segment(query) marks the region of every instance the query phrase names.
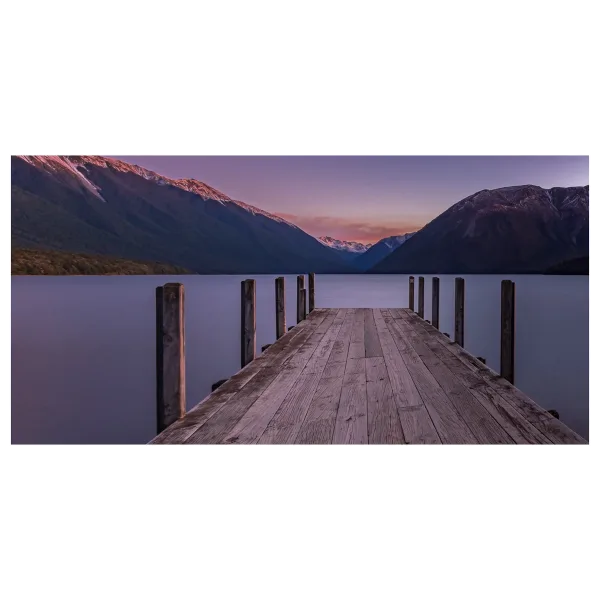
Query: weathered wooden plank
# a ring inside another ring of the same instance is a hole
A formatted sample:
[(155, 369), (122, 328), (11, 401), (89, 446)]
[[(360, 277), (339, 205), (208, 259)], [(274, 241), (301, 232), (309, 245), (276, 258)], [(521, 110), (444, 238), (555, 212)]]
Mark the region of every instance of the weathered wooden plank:
[(155, 354), (156, 398), (157, 432), (159, 434), (168, 426), (164, 424), (165, 419), (162, 415), (164, 402), (163, 395), (163, 302), (163, 287), (159, 285), (156, 289), (155, 302), (155, 315), (156, 319), (155, 328), (156, 341)]
[(446, 339), (439, 338), (446, 346), (452, 352), (469, 368), (483, 378), (489, 387), (501, 395), (528, 421), (548, 439), (555, 444), (573, 443), (580, 444), (587, 444), (586, 440), (570, 429), (563, 423), (555, 419), (519, 389), (515, 387), (497, 373), (483, 364), (462, 348)]
[(432, 313), (431, 324), (435, 327), (439, 329), (439, 301), (440, 297), (439, 288), (440, 281), (438, 277), (432, 277)]
[(306, 417), (301, 425), (298, 435), (294, 443), (299, 444), (332, 444), (333, 435), (342, 386), (343, 376), (321, 378), (308, 410)]
[(289, 362), (289, 367), (305, 366), (307, 361), (307, 357), (310, 357), (314, 352), (327, 331), (334, 321), (337, 311), (329, 311), (319, 325), (311, 332), (309, 337), (303, 346)]
[(501, 326), (500, 373), (506, 380), (513, 384), (515, 380), (514, 365), (515, 341), (515, 283), (509, 280), (503, 280), (501, 283)]
[(461, 414), (479, 443), (498, 443), (511, 444), (515, 442), (511, 437), (481, 402), (455, 377), (453, 373), (425, 342), (428, 335), (424, 335), (413, 328), (408, 320), (398, 318), (397, 323), (423, 362), (435, 378), (460, 415)]
[[(301, 426), (295, 443), (302, 444), (328, 444), (332, 443), (335, 424), (340, 398), (345, 365), (349, 348), (352, 325), (353, 311), (347, 309), (343, 322), (333, 346), (332, 350), (305, 418)], [(328, 374), (336, 370), (333, 376)], [(341, 368), (341, 373), (337, 369)]]
[(349, 358), (346, 372), (343, 379), (338, 412), (335, 425), (333, 441), (334, 444), (368, 444), (367, 417), (366, 367), (366, 358)]
[(322, 378), (339, 377), (341, 383), (345, 371), (347, 358), (349, 350), (352, 330), (352, 322), (354, 317), (355, 309), (347, 309), (346, 314), (339, 333), (334, 345), (327, 364), (323, 373)]
[(156, 291), (157, 354), (156, 358), (157, 406), (157, 434), (161, 432), (186, 414), (185, 364), (184, 298), (184, 288), (182, 283), (167, 283), (162, 289)]
[(187, 413), (185, 417), (174, 423), (153, 439), (149, 444), (182, 444), (217, 412), (222, 408), (222, 406), (235, 396), (237, 392), (231, 392), (217, 396), (209, 403), (205, 401), (199, 404)]
[(379, 333), (388, 374), (393, 392), (393, 397), (396, 404), (401, 425), (405, 440), (407, 444), (422, 444), (429, 443), (440, 444), (441, 441), (419, 393), (397, 348), (379, 309), (374, 309), (374, 318)]
[(258, 444), (278, 444), (293, 443), (308, 412), (312, 400), (317, 390), (318, 385), (340, 330), (346, 311), (340, 309), (335, 319), (323, 337), (315, 351), (308, 361), (301, 375), (284, 398), (264, 432), (258, 440)]
[(418, 315), (422, 318), (424, 318), (425, 284), (424, 277), (419, 277), (418, 284)]
[(247, 279), (241, 282), (241, 367), (243, 368), (255, 358), (256, 352), (256, 309), (255, 311), (256, 289), (255, 280)]
[(414, 312), (414, 276), (410, 276), (409, 279), (409, 309)]
[(195, 444), (214, 444), (219, 443), (224, 439), (262, 393), (275, 379), (278, 374), (279, 370), (273, 367), (265, 367), (258, 372), (241, 391), (237, 393), (230, 399), (186, 440), (186, 443)]
[(350, 346), (348, 357), (349, 359), (356, 358), (365, 358), (365, 336), (364, 327), (366, 310), (361, 308), (362, 309), (356, 309), (353, 316), (353, 330), (352, 330)]
[(464, 279), (459, 277), (460, 278), (455, 278), (455, 326), (454, 341), (462, 347), (464, 347), (464, 322), (465, 300), (465, 290)]
[(392, 388), (383, 356), (365, 358), (367, 405), (367, 428), (369, 444), (400, 444), (405, 442), (393, 394)]
[(304, 318), (304, 313), (302, 305), (302, 295), (303, 297), (302, 291), (304, 288), (304, 275), (297, 275), (297, 303), (296, 320), (299, 324)]
[(274, 343), (252, 363), (258, 363), (261, 367), (266, 366), (277, 365), (281, 366), (286, 360), (280, 355), (281, 349), (285, 352), (285, 348), (289, 346), (292, 351), (298, 345), (292, 341), (298, 336), (303, 342), (310, 338), (322, 324), (328, 316), (327, 311), (315, 311), (310, 318), (306, 319), (286, 333), (284, 337)]
[(398, 405), (402, 407), (417, 406), (423, 405), (423, 401), (406, 366), (383, 317), (380, 309), (373, 309), (374, 319), (379, 335), (384, 359), (386, 363), (388, 374)]
[(414, 316), (407, 312), (407, 318), (415, 329), (422, 326), (425, 341), (435, 354), (439, 356), (460, 382), (467, 387), (476, 399), (481, 402), (517, 444), (535, 443), (550, 444), (549, 440), (543, 435), (528, 421), (521, 415), (499, 394), (488, 385), (485, 380), (479, 377), (477, 373), (469, 369), (446, 345), (451, 343), (425, 325), (421, 325)]
[(464, 419), (457, 410), (412, 346), (398, 325), (394, 317), (396, 309), (382, 310), (382, 314), (386, 322), (394, 340), (417, 387), (442, 443), (455, 444), (476, 443), (476, 439)]
[(406, 444), (442, 444), (433, 424), (430, 416), (425, 405), (418, 406), (399, 406), (397, 407), (405, 441)]
[(308, 279), (309, 285), (308, 309), (309, 313), (313, 311), (315, 307), (315, 273), (309, 273)]
[(333, 321), (338, 311), (326, 311), (326, 316), (322, 323), (311, 333), (306, 342), (287, 363), (275, 379), (254, 403), (248, 411), (239, 421), (222, 443), (248, 444), (257, 442), (260, 438), (281, 405), (288, 395), (299, 387), (298, 381), (314, 353), (319, 349), (321, 341), (329, 328), (333, 325)]
[(279, 277), (275, 279), (275, 296), (276, 318), (276, 339), (280, 339), (286, 332), (286, 323), (285, 300), (285, 277)]
[(374, 319), (373, 310), (368, 308), (365, 312), (364, 321), (364, 334), (365, 356), (366, 358), (377, 357), (382, 357), (383, 355), (382, 349)]

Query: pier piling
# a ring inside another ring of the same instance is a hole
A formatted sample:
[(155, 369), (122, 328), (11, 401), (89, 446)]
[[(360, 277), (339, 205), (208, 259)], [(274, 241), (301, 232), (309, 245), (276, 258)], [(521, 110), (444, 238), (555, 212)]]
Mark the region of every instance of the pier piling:
[(464, 279), (459, 277), (455, 279), (455, 326), (454, 341), (463, 348), (464, 346), (464, 321), (465, 299), (465, 290)]
[(241, 367), (243, 368), (255, 358), (256, 348), (256, 289), (255, 280), (248, 279), (241, 282)]
[(501, 332), (500, 375), (514, 385), (514, 361), (515, 339), (515, 283), (510, 280), (503, 280), (501, 284)]
[(409, 309), (413, 311), (414, 311), (414, 277), (410, 275), (409, 280)]
[(315, 308), (315, 273), (309, 273), (308, 280), (309, 288), (308, 309), (308, 313), (312, 312)]
[(422, 318), (424, 318), (424, 286), (425, 284), (424, 277), (419, 277), (418, 294), (418, 310), (417, 314)]
[(275, 295), (276, 317), (276, 339), (280, 339), (286, 332), (286, 323), (285, 300), (285, 277), (279, 277), (275, 279)]
[(173, 423), (184, 416), (186, 411), (185, 362), (184, 300), (184, 285), (179, 283), (169, 283), (156, 289), (156, 388), (157, 410), (157, 433), (161, 432)]
[(431, 324), (439, 330), (439, 277), (433, 277), (432, 282), (432, 315)]

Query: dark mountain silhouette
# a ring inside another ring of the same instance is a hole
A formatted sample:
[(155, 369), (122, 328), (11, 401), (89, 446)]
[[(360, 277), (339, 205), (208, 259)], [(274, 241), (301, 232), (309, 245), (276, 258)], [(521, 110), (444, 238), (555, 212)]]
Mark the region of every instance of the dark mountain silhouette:
[(564, 261), (549, 268), (545, 273), (549, 275), (589, 275), (589, 256), (580, 257)]
[(483, 190), (458, 202), (427, 225), (369, 271), (375, 273), (541, 273), (559, 262), (589, 254), (589, 186), (545, 189), (531, 184), (490, 190)]
[(293, 224), (257, 208), (232, 199), (203, 183), (192, 179), (169, 179), (146, 169), (117, 160), (94, 156), (27, 156), (12, 158), (12, 245), (114, 256), (138, 260), (164, 262), (200, 273), (340, 273), (355, 272), (354, 267), (331, 250)]
[(366, 271), (373, 267), (406, 241), (416, 233), (414, 232), (394, 236), (386, 237), (374, 244), (365, 252), (354, 259), (353, 265), (362, 271)]

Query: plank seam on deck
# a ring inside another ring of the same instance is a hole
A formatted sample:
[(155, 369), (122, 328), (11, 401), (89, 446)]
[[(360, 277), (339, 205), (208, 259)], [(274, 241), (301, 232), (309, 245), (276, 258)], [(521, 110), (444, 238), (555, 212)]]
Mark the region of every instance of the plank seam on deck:
[[(519, 414), (552, 443), (561, 444), (570, 442), (587, 444), (588, 442), (567, 426), (561, 421), (549, 414), (531, 398), (518, 388), (511, 384), (488, 366), (483, 364), (463, 348), (447, 339), (442, 341), (449, 349), (457, 357), (472, 371), (481, 375), (485, 382), (508, 402)], [(540, 430), (540, 425), (553, 426), (560, 431), (547, 431), (546, 428)], [(424, 328), (429, 329), (429, 324), (424, 324)], [(532, 420), (532, 413), (535, 414), (536, 420)], [(529, 407), (527, 411), (524, 407)]]
[[(486, 402), (479, 396), (486, 396), (473, 389), (467, 381), (463, 381), (461, 374), (451, 369), (451, 363), (446, 366), (451, 370), (454, 376), (491, 415), (502, 429), (517, 443), (553, 443), (529, 421), (514, 409), (504, 396), (497, 392), (495, 394), (501, 401), (498, 407), (489, 397)], [(467, 365), (456, 356), (449, 348), (457, 345), (441, 335), (438, 330), (432, 331), (428, 323), (409, 310), (403, 313), (408, 317), (407, 321), (415, 333), (419, 335), (417, 327), (428, 335), (422, 335), (424, 342), (439, 359), (447, 363), (440, 349), (442, 347), (467, 369)], [(504, 422), (498, 420), (491, 408), (495, 409), (502, 416), (500, 409), (504, 412)], [(473, 371), (469, 371), (475, 379), (485, 384), (485, 380)], [(507, 428), (507, 424), (516, 430), (516, 434)], [(540, 439), (528, 439), (536, 433)], [(490, 369), (481, 362), (484, 369)], [(509, 407), (514, 413), (514, 417), (509, 411)], [(525, 429), (526, 435), (520, 429)], [(532, 433), (528, 428), (534, 429)]]
[[(410, 372), (410, 366), (406, 363), (405, 356), (402, 349), (397, 345), (401, 340), (409, 347), (416, 356), (414, 365), (427, 375), (426, 379), (430, 379), (429, 383), (435, 393), (425, 399), (425, 388), (422, 387), (420, 393), (431, 419), (438, 434), (443, 443), (453, 444), (454, 443), (477, 443), (477, 438), (462, 415), (456, 408), (434, 375), (423, 361), (413, 346), (403, 333), (396, 322), (393, 311), (401, 309), (387, 309), (390, 320), (387, 327), (391, 324), (392, 335), (400, 353)], [(458, 429), (452, 429), (447, 431), (440, 428), (445, 416), (445, 418), (450, 417), (458, 422), (457, 423), (464, 427), (469, 435), (464, 440), (458, 441), (450, 441), (449, 435), (457, 435), (461, 431)], [(441, 403), (439, 407), (444, 410), (441, 414), (434, 405), (440, 401), (439, 395), (441, 398)], [(413, 372), (412, 375), (418, 390), (419, 385), (414, 378)], [(436, 419), (432, 413), (431, 410), (436, 412)], [(444, 439), (449, 440), (444, 443)], [(439, 417), (440, 423), (437, 423)]]
[[(506, 429), (504, 425), (497, 420), (494, 415), (484, 403), (482, 403), (476, 395), (456, 377), (455, 373), (445, 364), (444, 357), (434, 351), (428, 343), (427, 338), (432, 336), (419, 336), (419, 332), (413, 327), (411, 322), (403, 317), (408, 314), (398, 310), (398, 315), (405, 315), (395, 320), (401, 320), (406, 323), (405, 327), (414, 333), (418, 338), (422, 339), (422, 343), (441, 364), (443, 370), (448, 371), (448, 377), (450, 382), (464, 389), (471, 399), (471, 403), (476, 405), (485, 412), (486, 416), (495, 426), (497, 430), (501, 431), (501, 436), (508, 437), (509, 442), (516, 443), (516, 441)], [(458, 406), (450, 392), (446, 394), (459, 413), (468, 409), (468, 405)], [(474, 428), (473, 419), (464, 418), (465, 421), (471, 430), (474, 436), (478, 439), (480, 435), (478, 431)], [(435, 374), (427, 363), (423, 361), (425, 365), (441, 385), (440, 379)], [(417, 353), (419, 352), (417, 347), (411, 338), (409, 341)], [(487, 440), (479, 443), (494, 443), (494, 441)], [(503, 442), (497, 441), (495, 443), (501, 443)]]
[[(326, 368), (329, 363), (329, 358), (319, 380), (315, 392), (312, 397), (305, 415), (300, 425), (298, 432), (291, 443), (295, 443), (299, 439), (313, 403), (317, 397), (317, 392), (322, 381), (327, 378), (322, 375), (325, 373)], [(332, 350), (338, 340), (345, 333), (344, 328), (344, 324), (352, 322), (352, 309), (347, 309), (347, 311), (344, 315), (344, 318), (335, 340), (333, 341)], [(342, 377), (342, 382), (337, 399), (335, 416), (333, 420), (333, 426), (331, 430), (331, 435), (328, 443), (331, 444), (334, 436), (335, 428), (343, 386), (343, 375)], [(347, 361), (347, 357), (349, 350), (349, 343), (345, 355), (346, 357), (344, 361), (344, 372)], [(350, 341), (351, 333), (351, 329), (348, 338)]]

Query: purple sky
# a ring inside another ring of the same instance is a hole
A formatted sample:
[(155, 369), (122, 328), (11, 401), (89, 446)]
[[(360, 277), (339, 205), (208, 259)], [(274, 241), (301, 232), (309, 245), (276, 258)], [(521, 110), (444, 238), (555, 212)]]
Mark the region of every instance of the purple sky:
[(327, 235), (349, 241), (374, 242), (384, 237), (416, 230), (430, 221), (450, 206), (465, 197), (482, 189), (534, 183), (543, 187), (585, 185), (589, 183), (589, 157), (567, 156), (473, 156), (332, 157), (328, 156), (295, 157), (159, 156), (117, 156), (116, 158), (142, 166), (172, 178), (195, 178), (212, 186), (231, 197), (285, 217), (315, 236)]

